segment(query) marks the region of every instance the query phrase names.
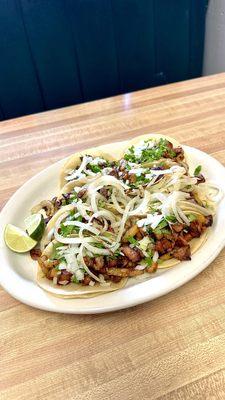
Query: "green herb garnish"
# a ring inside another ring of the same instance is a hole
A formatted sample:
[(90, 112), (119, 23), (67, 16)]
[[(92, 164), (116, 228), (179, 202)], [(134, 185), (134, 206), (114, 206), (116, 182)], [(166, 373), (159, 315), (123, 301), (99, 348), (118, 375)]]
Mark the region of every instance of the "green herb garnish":
[(102, 249), (106, 248), (105, 247), (102, 243), (96, 242), (90, 244), (94, 245), (92, 246)]
[(96, 173), (101, 172), (101, 170), (100, 166), (96, 165), (89, 164), (89, 168), (90, 168), (92, 172)]
[(149, 267), (152, 265), (153, 261), (152, 259), (153, 257), (152, 251), (148, 251), (147, 253), (148, 255), (149, 256), (145, 257), (144, 261), (146, 265), (147, 263), (148, 268)]
[[(80, 228), (78, 226), (70, 225), (64, 225), (64, 223), (61, 223), (60, 228), (60, 232), (62, 236), (66, 237), (72, 234), (73, 233), (79, 233)], [(67, 218), (67, 220), (72, 221), (77, 221), (82, 222), (82, 217), (81, 215), (76, 218), (74, 216), (76, 211), (72, 210), (71, 209), (70, 214)]]
[(190, 222), (195, 221), (197, 219), (196, 215), (192, 214), (188, 214), (187, 216)]
[(194, 176), (198, 176), (200, 173), (202, 169), (202, 167), (203, 166), (199, 165), (195, 168), (194, 175)]
[(133, 237), (131, 236), (127, 238), (128, 242), (133, 245), (137, 246), (138, 245), (138, 241)]
[(71, 280), (73, 283), (78, 284), (79, 282), (79, 281), (76, 277), (74, 274)]
[(159, 234), (166, 234), (170, 233), (168, 222), (166, 219), (163, 219), (154, 230), (154, 233)]
[(115, 259), (119, 257), (120, 255), (121, 257), (121, 253), (120, 250), (116, 250), (113, 255), (108, 256), (109, 259)]
[(171, 215), (170, 215), (166, 217), (166, 220), (169, 222), (175, 223), (177, 221), (175, 216)]
[(61, 224), (60, 227), (60, 234), (65, 237), (66, 237), (72, 234), (73, 232), (73, 231), (77, 233), (79, 230), (79, 228), (71, 225), (66, 226), (63, 224)]
[(172, 158), (176, 157), (176, 153), (168, 146), (169, 142), (165, 139), (161, 138), (158, 143), (157, 143), (152, 147), (148, 147), (148, 142), (151, 140), (145, 141), (146, 147), (146, 148), (141, 151), (141, 155), (137, 157), (135, 155), (135, 150), (134, 146), (131, 146), (128, 150), (124, 157), (126, 161), (142, 163), (151, 162), (159, 159), (165, 157), (165, 154), (168, 154), (169, 157)]
[(64, 199), (66, 200), (66, 204), (71, 204), (72, 202), (76, 202), (78, 200), (77, 193), (75, 192), (73, 192), (68, 199)]
[(106, 202), (101, 199), (99, 199), (98, 202), (99, 207), (104, 208), (105, 208)]

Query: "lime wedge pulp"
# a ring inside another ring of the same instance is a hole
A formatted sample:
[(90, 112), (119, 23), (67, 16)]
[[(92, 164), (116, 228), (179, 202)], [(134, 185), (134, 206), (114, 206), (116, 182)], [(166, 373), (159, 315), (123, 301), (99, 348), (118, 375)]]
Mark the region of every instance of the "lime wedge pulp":
[(38, 241), (42, 238), (45, 228), (45, 224), (43, 215), (39, 213), (35, 214), (33, 214), (27, 217), (24, 222), (25, 222), (26, 231), (31, 238), (37, 241)]
[(4, 239), (6, 244), (11, 250), (15, 252), (22, 253), (30, 251), (37, 243), (37, 242), (28, 236), (26, 232), (25, 232), (21, 229), (11, 224), (7, 224), (4, 233)]

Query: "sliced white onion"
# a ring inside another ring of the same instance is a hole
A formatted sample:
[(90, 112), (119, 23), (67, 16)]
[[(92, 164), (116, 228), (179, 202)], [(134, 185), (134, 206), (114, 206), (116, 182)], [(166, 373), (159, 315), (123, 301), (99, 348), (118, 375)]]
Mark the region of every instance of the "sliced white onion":
[(146, 178), (149, 179), (151, 179), (149, 183), (147, 184), (147, 188), (148, 188), (154, 185), (158, 177), (157, 175), (153, 176), (151, 174), (148, 178), (146, 174)]
[[(89, 243), (85, 243), (83, 244), (84, 248), (85, 248), (89, 251), (94, 254), (101, 255), (110, 255), (111, 253), (110, 251), (106, 249), (98, 248), (94, 246)], [(92, 237), (92, 242), (93, 244), (94, 240)]]
[(66, 264), (67, 262), (66, 269), (67, 271), (73, 274), (80, 268), (78, 264), (76, 256), (73, 254), (65, 254)]
[(129, 169), (129, 174), (135, 174), (136, 176), (140, 176), (140, 175), (145, 173), (147, 170), (144, 168), (134, 168), (130, 170)]
[(171, 207), (173, 212), (171, 213), (174, 214), (178, 222), (182, 223), (183, 222), (180, 216), (177, 208), (176, 200), (177, 199), (173, 198), (171, 200)]
[(100, 231), (94, 227), (92, 225), (91, 227), (89, 223), (84, 224), (86, 223), (84, 223), (79, 221), (65, 221), (63, 224), (66, 226), (76, 226), (81, 228), (82, 230), (86, 230), (96, 235), (99, 235), (100, 233)]
[(111, 198), (114, 206), (117, 211), (121, 214), (125, 213), (124, 212), (124, 208), (121, 208), (121, 207), (118, 202), (114, 193), (112, 193)]
[(138, 227), (141, 227), (149, 225), (154, 229), (157, 227), (164, 217), (162, 214), (147, 214), (147, 217), (138, 221), (137, 222)]
[[(224, 195), (223, 190), (214, 183), (212, 182), (208, 182), (206, 183), (201, 183), (196, 187), (197, 191), (201, 193), (203, 192), (207, 198), (211, 201), (215, 203), (219, 203), (223, 197)], [(211, 189), (215, 192), (214, 193), (210, 192), (210, 188)]]
[(88, 190), (90, 194), (94, 191), (96, 191), (103, 187), (104, 186), (112, 186), (123, 193), (124, 193), (123, 189), (129, 189), (129, 186), (126, 185), (122, 182), (117, 179), (113, 176), (107, 175), (99, 177), (95, 180), (89, 185)]
[(140, 270), (140, 271), (145, 269), (146, 267), (146, 265), (137, 265), (135, 268), (135, 270)]
[(79, 269), (75, 272), (75, 276), (78, 281), (82, 281), (84, 278), (84, 274), (83, 270)]
[(142, 201), (137, 208), (129, 212), (129, 216), (135, 215), (146, 214), (148, 210), (148, 207), (151, 195), (150, 194), (148, 191), (145, 191), (144, 197)]
[(69, 181), (77, 178), (80, 177), (80, 176), (82, 172), (90, 161), (92, 160), (92, 157), (84, 156), (79, 168), (72, 173), (73, 174), (67, 175), (65, 179)]
[(80, 199), (76, 204), (76, 207), (79, 213), (84, 219), (89, 220), (90, 218), (90, 217), (87, 213), (87, 211), (90, 211), (90, 207), (88, 207), (85, 203), (84, 205)]
[(120, 226), (118, 234), (116, 240), (116, 241), (119, 245), (119, 243), (123, 234), (125, 224), (129, 216), (129, 211), (132, 206), (134, 202), (133, 198), (132, 200), (129, 201), (125, 209), (122, 217)]
[(52, 238), (54, 234), (54, 226), (49, 232), (47, 235), (47, 240), (50, 241), (51, 241)]
[(91, 177), (99, 175), (99, 173), (95, 173), (89, 169), (88, 171), (85, 167), (84, 170), (84, 171), (87, 176), (93, 176)]
[(190, 225), (190, 221), (189, 220), (186, 216), (185, 213), (181, 210), (182, 209), (177, 207), (177, 210), (181, 219), (183, 220), (181, 221), (187, 223), (185, 224), (189, 226)]
[[(57, 253), (62, 256), (68, 254), (78, 254), (79, 252), (79, 244), (77, 245), (71, 244), (67, 246), (57, 247)], [(61, 249), (61, 250), (58, 249), (62, 248)]]
[(97, 218), (102, 217), (108, 220), (112, 223), (115, 222), (116, 219), (114, 214), (111, 212), (107, 210), (101, 210), (99, 211), (98, 211), (91, 216), (90, 221), (90, 223), (93, 219)]
[(157, 261), (159, 257), (159, 253), (156, 251), (155, 250), (152, 261), (154, 262), (158, 262)]
[(93, 238), (89, 237), (86, 237), (81, 240), (79, 237), (64, 237), (60, 235), (59, 235), (56, 231), (54, 235), (56, 240), (61, 243), (68, 244), (77, 244), (93, 242)]
[(183, 211), (188, 210), (197, 211), (206, 216), (210, 215), (212, 212), (211, 210), (207, 210), (207, 209), (203, 207), (198, 205), (198, 204), (186, 201), (182, 201), (181, 203), (180, 201), (180, 206)]

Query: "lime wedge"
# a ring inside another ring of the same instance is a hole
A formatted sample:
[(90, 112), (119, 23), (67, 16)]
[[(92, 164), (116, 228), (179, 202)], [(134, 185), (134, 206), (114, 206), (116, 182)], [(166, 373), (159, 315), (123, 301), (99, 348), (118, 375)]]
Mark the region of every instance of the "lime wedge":
[(26, 231), (31, 238), (37, 241), (38, 241), (42, 238), (45, 228), (45, 224), (43, 215), (39, 213), (35, 214), (33, 214), (27, 217), (24, 222), (25, 222)]
[(20, 253), (26, 252), (31, 250), (37, 243), (37, 242), (28, 236), (26, 232), (25, 232), (21, 229), (13, 225), (9, 224), (7, 224), (4, 233), (4, 239), (6, 244), (12, 251)]

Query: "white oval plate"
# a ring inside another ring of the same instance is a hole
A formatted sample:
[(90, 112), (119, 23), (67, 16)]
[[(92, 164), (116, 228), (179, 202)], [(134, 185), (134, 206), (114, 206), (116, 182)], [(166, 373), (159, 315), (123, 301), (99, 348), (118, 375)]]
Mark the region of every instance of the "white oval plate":
[[(148, 280), (136, 283), (117, 291), (88, 299), (65, 299), (57, 298), (43, 291), (35, 282), (36, 263), (30, 259), (29, 254), (15, 254), (5, 246), (3, 236), (4, 228), (7, 223), (12, 223), (24, 229), (24, 219), (29, 213), (32, 206), (41, 200), (53, 197), (57, 191), (59, 171), (65, 159), (46, 169), (25, 183), (11, 198), (2, 210), (0, 218), (0, 252), (1, 256), (0, 283), (6, 291), (18, 300), (33, 307), (50, 311), (75, 314), (86, 314), (107, 312), (122, 309), (152, 300), (169, 292), (189, 281), (209, 265), (217, 256), (225, 244), (225, 214), (224, 210), (225, 204), (225, 198), (220, 202), (216, 218), (205, 243), (192, 257), (191, 261), (183, 262), (170, 269), (164, 270), (151, 276)], [(225, 194), (225, 168), (217, 161), (208, 155), (194, 148), (183, 146), (188, 155), (192, 158), (194, 165), (202, 165), (204, 177), (219, 185)], [(112, 149), (112, 145), (106, 145), (103, 150)]]

